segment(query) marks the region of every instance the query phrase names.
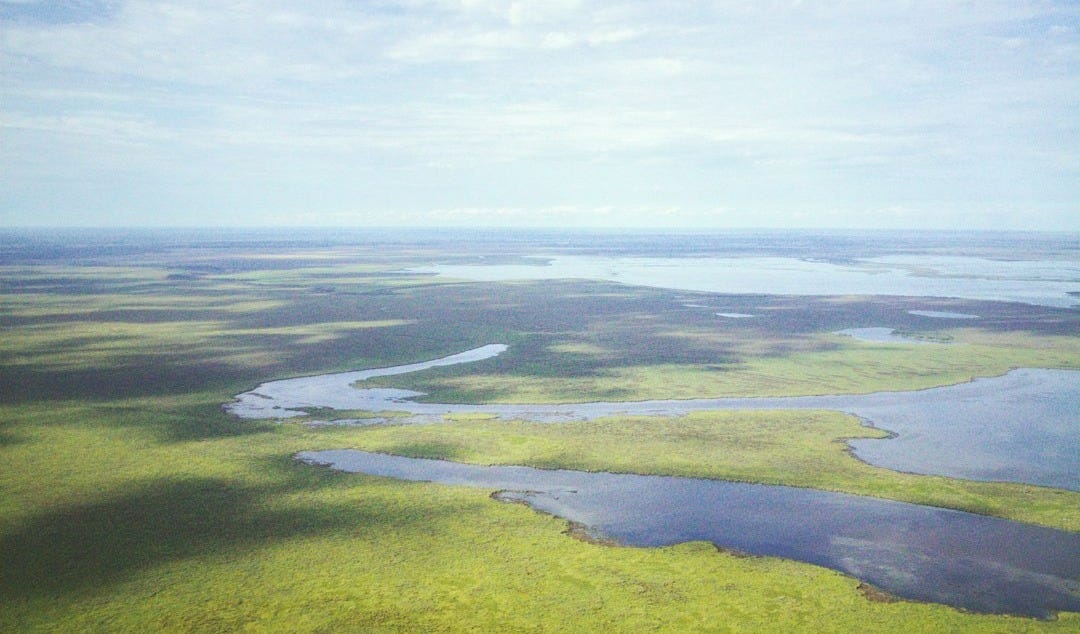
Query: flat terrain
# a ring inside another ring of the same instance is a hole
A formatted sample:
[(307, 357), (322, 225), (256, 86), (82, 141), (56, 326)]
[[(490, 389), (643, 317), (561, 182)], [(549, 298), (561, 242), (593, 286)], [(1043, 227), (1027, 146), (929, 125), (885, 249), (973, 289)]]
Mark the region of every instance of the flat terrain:
[[(552, 402), (710, 396), (845, 393), (921, 388), (999, 374), (1014, 366), (1080, 368), (1080, 310), (950, 299), (714, 295), (578, 280), (512, 283), (456, 282), (404, 271), (436, 261), (514, 260), (519, 245), (476, 243), (467, 249), (429, 241), (345, 245), (284, 242), (112, 247), (78, 251), (10, 250), (0, 273), (0, 631), (232, 630), (333, 631), (728, 631), (1077, 631), (1080, 616), (1070, 613), (1052, 621), (964, 613), (942, 606), (888, 601), (833, 571), (779, 559), (738, 557), (698, 543), (658, 549), (617, 548), (568, 538), (565, 523), (473, 490), (334, 473), (292, 461), (299, 450), (349, 447), (481, 463), (700, 476), (831, 489), (966, 510), (1080, 531), (1080, 494), (1041, 487), (900, 474), (862, 464), (847, 452), (842, 438), (881, 435), (847, 416), (820, 412), (724, 412), (673, 419), (625, 418), (549, 426), (468, 418), (427, 426), (322, 427), (237, 420), (219, 406), (266, 379), (421, 361), (493, 342), (509, 344), (507, 353), (486, 361), (379, 381), (429, 393), (430, 400), (472, 402)], [(837, 329), (889, 326), (950, 346), (869, 344), (833, 334)], [(931, 310), (980, 315), (980, 320), (929, 320), (909, 310)], [(722, 319), (716, 312), (754, 314), (754, 319)]]

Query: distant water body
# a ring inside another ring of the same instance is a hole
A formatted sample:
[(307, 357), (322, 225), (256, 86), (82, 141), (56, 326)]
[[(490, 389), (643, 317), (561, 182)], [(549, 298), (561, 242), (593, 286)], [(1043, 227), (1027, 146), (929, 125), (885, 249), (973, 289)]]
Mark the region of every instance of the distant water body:
[(0, 265), (37, 264), (97, 264), (167, 256), (175, 267), (206, 267), (210, 257), (221, 270), (242, 269), (252, 253), (323, 251), (322, 257), (354, 260), (354, 248), (379, 254), (432, 251), (440, 254), (440, 261), (415, 272), (478, 280), (585, 278), (692, 291), (747, 294), (823, 295), (845, 294), (923, 296), (1013, 301), (1064, 308), (1080, 304), (1080, 233), (1014, 232), (818, 230), (604, 230), (420, 228), (343, 228), (272, 229), (0, 228)]
[(280, 249), (314, 250), (356, 246), (386, 253), (406, 246), (452, 254), (631, 257), (636, 258), (773, 257), (844, 264), (866, 258), (929, 257), (941, 260), (941, 254), (1005, 261), (1055, 260), (1080, 262), (1080, 232), (1058, 232), (901, 230), (739, 229), (669, 230), (466, 228), (368, 228), (348, 227), (316, 228), (0, 228), (0, 264), (56, 261), (65, 263), (154, 254), (182, 255), (185, 249), (196, 249), (199, 260), (216, 251), (222, 255), (255, 250)]
[(410, 270), (444, 277), (483, 281), (534, 280), (572, 278), (604, 280), (633, 285), (691, 291), (738, 294), (803, 295), (876, 295), (953, 298), (1017, 302), (1054, 307), (1071, 307), (1080, 303), (1080, 297), (1069, 293), (1080, 292), (1080, 261), (1056, 260), (1001, 260), (971, 257), (912, 255), (865, 258), (842, 263), (782, 257), (673, 257), (561, 256), (538, 258), (533, 264), (443, 264)]

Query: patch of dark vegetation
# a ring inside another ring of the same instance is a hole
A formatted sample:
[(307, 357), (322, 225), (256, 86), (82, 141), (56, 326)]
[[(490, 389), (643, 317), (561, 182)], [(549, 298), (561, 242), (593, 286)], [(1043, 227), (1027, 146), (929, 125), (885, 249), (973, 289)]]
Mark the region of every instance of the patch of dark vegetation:
[(432, 441), (414, 442), (400, 443), (387, 449), (385, 453), (413, 458), (417, 458), (441, 460), (454, 460), (461, 456), (461, 447), (455, 444)]
[(53, 293), (73, 295), (95, 295), (121, 292), (134, 293), (142, 293), (151, 292), (165, 288), (161, 283), (139, 280), (123, 280), (89, 279), (74, 277), (34, 277), (8, 279), (4, 280), (3, 289), (5, 293)]
[(310, 418), (325, 421), (331, 421), (345, 419), (378, 419), (401, 418), (407, 418), (411, 415), (405, 412), (391, 411), (353, 410), (344, 409), (342, 410), (326, 407), (311, 407), (302, 409)]
[(726, 547), (715, 544), (712, 544), (718, 552), (737, 558), (743, 559), (760, 558), (760, 556), (741, 550), (734, 548)]
[(23, 439), (11, 432), (0, 430), (0, 447), (6, 447), (16, 445), (22, 443)]
[(865, 582), (861, 582), (857, 585), (857, 589), (862, 593), (865, 598), (872, 602), (885, 603), (894, 603), (901, 600), (897, 597), (890, 593)]
[(162, 408), (152, 416), (146, 416), (143, 409), (132, 409), (129, 416), (118, 420), (139, 421), (139, 428), (156, 427), (163, 442), (184, 442), (214, 438), (249, 436), (271, 432), (276, 424), (270, 421), (255, 421), (239, 419), (224, 413), (218, 403), (197, 407), (185, 407), (174, 409)]
[[(567, 528), (561, 533), (573, 539), (595, 545), (612, 547), (623, 545), (615, 539), (605, 536), (586, 524), (568, 519)], [(536, 494), (536, 491), (513, 491), (501, 490), (494, 492), (490, 495), (491, 499), (505, 503), (525, 505), (531, 509), (526, 498), (532, 494)]]
[[(225, 311), (205, 310), (178, 310), (174, 308), (140, 308), (136, 309), (114, 309), (87, 311), (58, 312), (32, 316), (3, 316), (3, 324), (10, 326), (39, 325), (73, 323), (98, 323), (119, 322), (145, 324), (214, 319), (232, 319), (232, 315)], [(85, 345), (86, 340), (75, 340), (75, 345)], [(72, 340), (66, 338), (63, 345), (71, 345)], [(108, 340), (106, 336), (96, 339), (101, 342)]]
[(954, 337), (946, 333), (916, 332), (905, 330), (895, 330), (893, 334), (905, 338), (920, 341), (924, 341), (932, 343), (951, 343), (955, 341)]
[[(0, 538), (0, 597), (55, 596), (64, 592), (119, 582), (136, 573), (172, 561), (213, 553), (236, 552), (290, 539), (341, 530), (361, 530), (365, 527), (392, 526), (398, 531), (430, 520), (387, 507), (367, 508), (362, 504), (341, 505), (313, 504), (284, 509), (269, 509), (267, 502), (290, 491), (310, 487), (311, 483), (294, 481), (284, 487), (243, 486), (223, 479), (167, 479), (145, 483), (129, 492), (78, 505), (53, 508), (20, 524)], [(333, 483), (329, 478), (316, 478), (316, 485)]]
[(183, 359), (139, 355), (128, 360), (121, 366), (55, 369), (18, 365), (3, 367), (3, 378), (0, 382), (0, 400), (10, 404), (59, 400), (87, 400), (182, 394), (216, 387), (225, 391), (244, 384), (247, 375), (227, 365), (210, 362), (200, 362), (193, 356)]
[(591, 527), (579, 522), (571, 521), (567, 521), (568, 526), (562, 533), (576, 540), (596, 545), (612, 547), (621, 545), (618, 541), (604, 536)]

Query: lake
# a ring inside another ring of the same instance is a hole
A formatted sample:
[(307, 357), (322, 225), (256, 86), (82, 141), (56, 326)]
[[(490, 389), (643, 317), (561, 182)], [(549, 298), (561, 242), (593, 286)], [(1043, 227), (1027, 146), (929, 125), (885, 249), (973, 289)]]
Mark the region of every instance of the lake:
[(480, 466), (346, 450), (299, 452), (298, 459), (344, 471), (415, 481), (427, 481), (503, 491), (498, 499), (523, 502), (537, 510), (585, 525), (598, 537), (608, 537), (626, 545), (655, 547), (691, 541), (707, 541), (727, 549), (799, 560), (839, 570), (903, 598), (941, 603), (977, 612), (1018, 614), (1046, 618), (1056, 611), (1080, 611), (1080, 534), (1066, 532), (967, 513), (879, 499), (807, 489), (688, 478), (536, 469), (516, 466)]
[(535, 258), (532, 264), (445, 264), (409, 269), (414, 273), (481, 281), (533, 280), (579, 278), (613, 281), (633, 285), (693, 291), (733, 294), (917, 296), (1006, 301), (1056, 307), (1070, 307), (1080, 303), (1074, 292), (1080, 291), (1080, 262), (1073, 260), (1004, 260), (973, 257), (906, 255), (862, 258), (839, 262), (787, 257), (639, 257), (559, 255)]

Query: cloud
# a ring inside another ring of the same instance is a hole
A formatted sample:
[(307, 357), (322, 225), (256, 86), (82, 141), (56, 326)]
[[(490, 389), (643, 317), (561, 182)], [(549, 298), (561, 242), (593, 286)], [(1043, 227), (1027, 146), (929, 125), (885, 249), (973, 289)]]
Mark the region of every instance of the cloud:
[[(1080, 7), (1068, 2), (1030, 1), (851, 3), (444, 0), (355, 3), (321, 0), (306, 3), (192, 0), (0, 4), (0, 157), (33, 164), (0, 176), (0, 206), (41, 209), (46, 203), (30, 183), (51, 183), (57, 193), (80, 174), (111, 170), (112, 181), (165, 182), (158, 169), (222, 182), (233, 168), (247, 187), (282, 191), (270, 204), (298, 209), (306, 186), (342, 200), (366, 192), (393, 215), (407, 209), (478, 209), (475, 219), (514, 218), (508, 210), (544, 208), (555, 223), (555, 208), (591, 209), (593, 218), (634, 220), (633, 205), (684, 210), (672, 218), (694, 220), (689, 211), (726, 207), (728, 220), (758, 199), (777, 210), (814, 208), (886, 210), (935, 203), (943, 208), (1004, 201), (1033, 208), (1060, 209), (1060, 201), (1078, 197), (1080, 131), (1074, 112), (1080, 97)], [(20, 161), (20, 153), (52, 157), (52, 161)], [(233, 205), (244, 193), (221, 184)], [(198, 205), (225, 204), (208, 192)], [(252, 193), (250, 208), (268, 203)], [(398, 191), (385, 183), (412, 182)], [(525, 204), (529, 194), (546, 202)]]

